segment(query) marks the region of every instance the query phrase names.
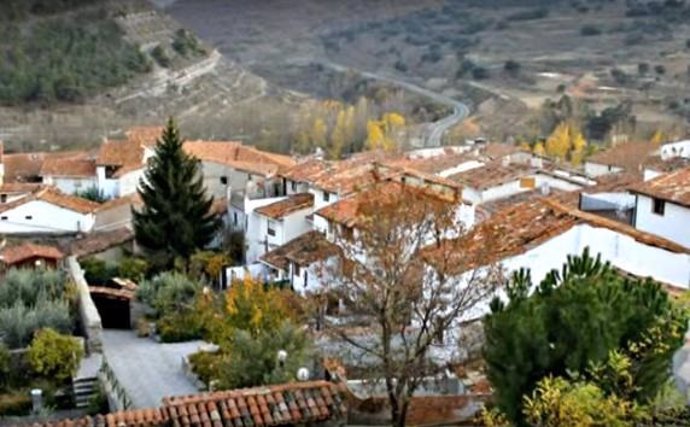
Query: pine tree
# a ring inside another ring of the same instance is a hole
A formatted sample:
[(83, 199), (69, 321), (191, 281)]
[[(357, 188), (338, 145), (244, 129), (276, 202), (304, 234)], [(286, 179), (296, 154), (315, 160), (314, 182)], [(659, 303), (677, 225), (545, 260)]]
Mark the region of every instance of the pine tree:
[(199, 160), (183, 152), (183, 143), (176, 125), (171, 118), (157, 143), (154, 156), (144, 178), (140, 182), (138, 192), (144, 203), (140, 211), (133, 210), (135, 235), (137, 243), (150, 252), (156, 265), (160, 267), (170, 267), (177, 257), (187, 259), (197, 250), (209, 245), (220, 225), (220, 219), (210, 211), (214, 198), (206, 195)]

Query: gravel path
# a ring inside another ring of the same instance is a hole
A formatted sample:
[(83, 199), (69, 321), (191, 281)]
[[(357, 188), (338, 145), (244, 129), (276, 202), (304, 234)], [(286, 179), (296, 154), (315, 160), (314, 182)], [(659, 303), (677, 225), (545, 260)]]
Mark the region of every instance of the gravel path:
[(103, 336), (105, 356), (109, 365), (120, 383), (127, 392), (136, 408), (150, 408), (160, 406), (163, 397), (198, 393), (198, 391), (191, 381), (184, 375), (182, 368), (182, 361), (183, 357), (197, 351), (202, 342), (198, 341), (172, 344), (160, 344), (148, 338), (138, 338), (133, 331), (104, 330)]

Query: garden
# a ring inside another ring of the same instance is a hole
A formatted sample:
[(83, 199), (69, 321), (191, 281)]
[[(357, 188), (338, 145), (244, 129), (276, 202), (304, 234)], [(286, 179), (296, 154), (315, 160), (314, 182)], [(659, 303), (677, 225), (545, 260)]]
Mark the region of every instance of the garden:
[(180, 272), (165, 272), (141, 283), (137, 292), (137, 299), (151, 308), (154, 315), (140, 323), (137, 333), (142, 337), (155, 334), (161, 342), (177, 342), (201, 339), (216, 345), (214, 352), (202, 351), (191, 356), (189, 361), (193, 372), (207, 388), (217, 388), (230, 389), (285, 382), (295, 379), (297, 371), (308, 363), (311, 354), (308, 337), (300, 326), (304, 317), (303, 303), (297, 295), (276, 285), (261, 283), (250, 279), (234, 282), (228, 291), (215, 292), (193, 275)]
[(77, 372), (81, 359), (84, 355), (83, 343), (74, 336), (78, 333), (76, 318), (77, 308), (76, 290), (64, 272), (52, 270), (10, 270), (0, 284), (0, 416), (19, 416), (28, 415), (32, 408), (30, 389), (42, 389), (45, 410), (74, 408), (71, 387), (71, 379)]

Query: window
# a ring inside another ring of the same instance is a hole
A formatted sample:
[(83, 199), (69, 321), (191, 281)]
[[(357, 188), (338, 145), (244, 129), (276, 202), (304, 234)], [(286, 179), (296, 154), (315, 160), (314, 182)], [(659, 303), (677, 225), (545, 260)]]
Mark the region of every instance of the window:
[(0, 194), (0, 203), (6, 203), (7, 201), (7, 194)]
[(227, 176), (221, 176), (220, 178), (220, 182), (222, 185), (226, 185), (228, 184), (228, 180)]
[(291, 190), (294, 192), (298, 191), (297, 190), (297, 182), (293, 181), (291, 181)]
[(343, 238), (347, 240), (352, 240), (354, 236), (353, 229), (353, 228), (341, 225), (340, 228), (340, 233)]
[(301, 274), (300, 267), (298, 264), (294, 263), (293, 264), (293, 275), (296, 276), (300, 276)]
[(267, 234), (270, 236), (274, 236), (276, 235), (275, 226), (275, 222), (271, 220), (270, 219), (267, 223)]
[(653, 201), (652, 205), (652, 209), (653, 213), (658, 215), (663, 216), (665, 211), (665, 201), (660, 199), (654, 198)]
[(6, 221), (7, 219), (8, 221), (8, 216), (2, 216), (1, 218), (0, 216), (0, 220)]
[(325, 202), (329, 202), (330, 198), (330, 193), (326, 191), (324, 191), (323, 194), (323, 201)]
[(304, 287), (307, 287), (308, 279), (308, 273), (307, 269), (304, 269)]
[(24, 217), (26, 218), (24, 219), (28, 220), (32, 220), (33, 218), (32, 216), (28, 215)]
[(522, 177), (524, 178), (520, 178), (520, 188), (530, 189), (534, 189), (536, 186), (536, 182), (534, 177)]
[(238, 224), (238, 217), (237, 212), (233, 212), (233, 223), (236, 227)]

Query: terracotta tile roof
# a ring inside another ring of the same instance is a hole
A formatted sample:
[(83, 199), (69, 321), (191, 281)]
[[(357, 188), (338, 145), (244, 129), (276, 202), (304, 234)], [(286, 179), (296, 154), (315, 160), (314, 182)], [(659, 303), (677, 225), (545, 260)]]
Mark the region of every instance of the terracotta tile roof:
[(43, 152), (23, 153), (5, 154), (2, 156), (5, 172), (4, 179), (6, 183), (31, 181), (40, 176), (43, 165), (47, 161), (64, 160), (68, 159), (75, 160), (89, 158), (90, 154), (84, 151), (67, 151), (63, 152)]
[(26, 183), (14, 182), (12, 183), (7, 183), (0, 185), (0, 193), (9, 194), (31, 193), (40, 189), (44, 186), (40, 183)]
[(593, 194), (611, 192), (627, 192), (628, 188), (638, 183), (643, 182), (643, 175), (638, 172), (618, 172), (618, 173), (603, 175), (596, 178), (597, 184), (592, 186), (586, 187), (576, 191), (568, 192), (564, 192), (555, 196), (555, 199), (573, 207), (578, 207), (581, 194)]
[(505, 165), (498, 161), (488, 163), (483, 166), (465, 171), (449, 176), (448, 179), (476, 189), (482, 190), (527, 176), (534, 176), (534, 170), (529, 166), (517, 164)]
[(7, 265), (13, 265), (28, 259), (36, 257), (40, 258), (58, 260), (62, 259), (64, 255), (58, 248), (51, 246), (41, 245), (30, 243), (24, 243), (19, 245), (6, 247), (0, 251), (0, 256), (3, 263)]
[(63, 159), (59, 158), (49, 158), (44, 161), (40, 173), (41, 176), (77, 177), (96, 177), (96, 162), (94, 159), (84, 158), (67, 158)]
[(257, 149), (253, 147), (246, 146), (239, 142), (221, 141), (188, 141), (184, 143), (184, 151), (194, 156), (203, 161), (219, 163), (233, 167), (239, 170), (262, 175), (267, 176), (275, 174), (282, 170), (292, 167), (296, 163), (291, 157), (263, 151)]
[(690, 166), (690, 159), (685, 158), (681, 157), (674, 157), (664, 160), (662, 160), (660, 156), (650, 156), (647, 160), (643, 165), (645, 169), (649, 169), (660, 172), (671, 172), (680, 169), (685, 168)]
[(335, 384), (324, 381), (314, 381), (302, 383), (292, 383), (247, 389), (214, 392), (184, 397), (164, 398), (163, 403), (165, 412), (174, 425), (225, 426), (261, 426), (302, 425), (334, 419), (344, 420), (347, 412), (342, 394)]
[[(415, 198), (414, 203), (425, 203), (432, 201), (441, 201), (454, 204), (455, 200), (448, 198), (442, 194), (427, 188), (422, 188), (395, 181), (385, 181), (376, 186), (322, 208), (314, 213), (330, 221), (350, 227), (356, 227), (362, 219), (360, 212), (361, 205), (364, 201), (375, 199), (383, 203), (381, 206), (391, 206), (392, 203), (399, 203), (402, 197)], [(410, 199), (409, 203), (413, 203)]]
[(690, 167), (659, 176), (651, 180), (633, 185), (629, 188), (631, 192), (640, 194), (669, 201), (683, 206), (690, 207)]
[(499, 159), (509, 155), (521, 152), (525, 152), (525, 150), (513, 145), (501, 143), (487, 143), (479, 150), (486, 156), (487, 156), (493, 160)]
[(99, 203), (83, 198), (63, 193), (55, 188), (47, 188), (39, 191), (36, 195), (37, 200), (39, 200), (59, 206), (66, 209), (85, 214), (94, 212), (100, 205)]
[(121, 197), (115, 198), (107, 201), (103, 203), (97, 208), (96, 212), (101, 212), (106, 211), (127, 205), (134, 207), (139, 207), (143, 205), (143, 201), (138, 193), (134, 193)]
[[(569, 230), (576, 225), (583, 224), (609, 229), (618, 233), (627, 235), (644, 244), (657, 247), (676, 253), (690, 253), (689, 249), (668, 240), (652, 234), (640, 231), (628, 225), (597, 215), (581, 211), (576, 208), (570, 207), (556, 200), (547, 198), (539, 198), (515, 205), (496, 213), (485, 221), (477, 225), (463, 237), (445, 243), (457, 246), (464, 259), (468, 261), (461, 268), (468, 269), (491, 264), (507, 258), (521, 254)], [(427, 252), (432, 259), (436, 249), (431, 248)]]
[(69, 245), (69, 252), (77, 257), (81, 257), (91, 255), (102, 252), (113, 247), (121, 245), (134, 239), (134, 235), (133, 231), (127, 228), (122, 228), (105, 232), (96, 232), (90, 233), (83, 238), (75, 240)]
[(628, 171), (639, 171), (652, 153), (657, 149), (651, 143), (644, 141), (638, 142), (630, 142), (618, 144), (606, 150), (594, 154), (588, 157), (586, 161), (587, 162), (620, 167)]
[(377, 161), (390, 161), (399, 156), (398, 154), (379, 151), (372, 151), (357, 154), (348, 159), (339, 161), (329, 161), (314, 159), (299, 163), (294, 166), (280, 173), (281, 176), (292, 181), (309, 183), (315, 187), (329, 192), (338, 193), (343, 196), (372, 184), (377, 177), (371, 173), (377, 169)]
[(126, 300), (130, 301), (130, 300), (134, 299), (135, 294), (133, 291), (125, 289), (118, 289), (109, 287), (99, 286), (89, 286), (89, 290), (92, 295), (96, 295), (107, 296), (112, 298)]
[(281, 270), (287, 270), (291, 261), (296, 263), (301, 266), (307, 266), (319, 261), (327, 259), (339, 253), (338, 247), (334, 244), (328, 241), (325, 236), (317, 231), (310, 231), (263, 255), (259, 260), (265, 263)]
[(385, 165), (396, 167), (400, 167), (430, 174), (438, 174), (444, 171), (455, 167), (472, 160), (476, 160), (476, 156), (472, 153), (460, 153), (450, 152), (452, 153), (426, 157), (412, 157), (408, 156), (398, 159), (382, 162)]
[(84, 214), (92, 213), (96, 211), (100, 204), (83, 198), (63, 193), (55, 187), (40, 187), (38, 190), (26, 196), (14, 201), (0, 205), (0, 212), (5, 212), (29, 202), (39, 200), (70, 210)]
[(144, 167), (144, 155), (146, 145), (137, 140), (125, 139), (127, 140), (107, 140), (102, 143), (96, 160), (97, 165), (102, 166), (109, 166), (119, 168), (114, 174), (115, 177), (120, 176), (127, 171), (138, 169)]
[(286, 216), (298, 211), (310, 208), (314, 206), (314, 196), (310, 193), (300, 193), (288, 196), (286, 199), (264, 206), (255, 210), (255, 212), (273, 219), (281, 219)]
[(253, 388), (205, 393), (195, 395), (164, 398), (161, 408), (120, 411), (104, 415), (88, 416), (77, 419), (50, 421), (33, 426), (58, 427), (157, 427), (180, 426), (219, 427), (227, 426), (243, 427), (309, 425), (313, 423), (331, 420), (344, 421), (347, 415), (345, 396), (342, 390), (333, 383), (322, 381), (313, 381), (301, 383), (290, 383)]

